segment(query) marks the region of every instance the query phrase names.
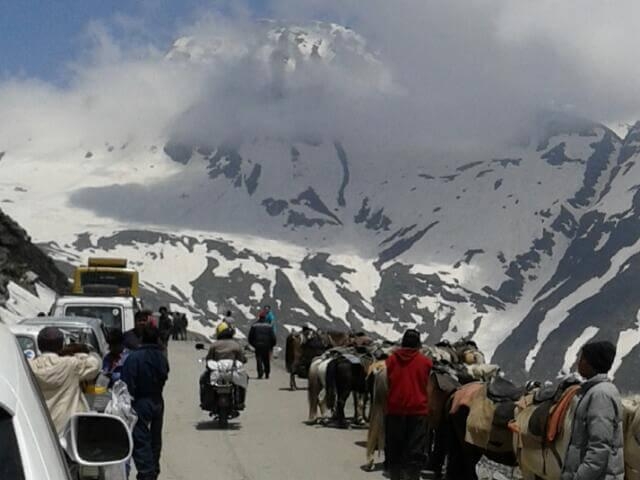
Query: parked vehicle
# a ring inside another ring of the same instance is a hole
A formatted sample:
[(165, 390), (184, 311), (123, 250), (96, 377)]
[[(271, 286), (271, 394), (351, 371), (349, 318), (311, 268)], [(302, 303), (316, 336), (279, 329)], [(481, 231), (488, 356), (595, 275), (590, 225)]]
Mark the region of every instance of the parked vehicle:
[(88, 317), (70, 316), (47, 316), (43, 317), (36, 317), (21, 320), (17, 325), (42, 327), (47, 326), (55, 326), (74, 335), (79, 343), (85, 343), (93, 347), (100, 356), (104, 357), (108, 351), (108, 347), (107, 338), (108, 332), (105, 328), (103, 323), (100, 319)]
[[(36, 382), (16, 339), (7, 326), (0, 324), (0, 444), (0, 471), (2, 478), (25, 480), (71, 480), (62, 447), (77, 465), (89, 467), (103, 467), (120, 464), (130, 457), (132, 449), (131, 435), (124, 422), (116, 416), (100, 414), (79, 414), (72, 417), (64, 439), (57, 436)], [(101, 435), (94, 435), (97, 430)]]
[(58, 296), (51, 308), (50, 314), (53, 316), (69, 316), (92, 317), (101, 319), (107, 329), (116, 329), (124, 332), (134, 327), (134, 323), (135, 314), (140, 308), (139, 302), (133, 296), (97, 296), (75, 295)]
[(138, 298), (139, 292), (139, 276), (137, 271), (133, 269), (127, 268), (127, 260), (120, 258), (89, 258), (88, 265), (77, 267), (74, 273), (74, 279), (72, 292), (78, 294), (91, 294), (103, 292), (108, 292), (115, 295), (131, 295)]
[[(201, 408), (215, 418), (221, 428), (226, 428), (230, 419), (236, 418), (244, 408), (245, 397), (248, 384), (248, 375), (245, 370), (243, 363), (236, 360), (222, 360), (218, 361), (202, 359), (205, 364), (205, 371), (201, 380)], [(199, 343), (195, 345), (197, 350), (205, 350), (205, 344)]]
[[(35, 358), (41, 354), (38, 347), (37, 340), (38, 333), (46, 326), (40, 325), (16, 324), (9, 327), (9, 328), (16, 338), (26, 358), (29, 359)], [(67, 330), (61, 329), (64, 335), (65, 340), (64, 341), (65, 345), (78, 342), (79, 338)]]

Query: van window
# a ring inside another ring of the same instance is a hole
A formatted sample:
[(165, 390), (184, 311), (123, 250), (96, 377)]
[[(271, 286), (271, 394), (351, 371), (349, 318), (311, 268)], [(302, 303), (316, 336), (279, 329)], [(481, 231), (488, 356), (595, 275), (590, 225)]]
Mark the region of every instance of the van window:
[(117, 306), (78, 305), (70, 305), (65, 307), (64, 315), (69, 316), (79, 316), (96, 318), (101, 319), (106, 329), (110, 330), (113, 329), (122, 330), (122, 323), (123, 311), (121, 307)]
[(13, 417), (6, 411), (0, 407), (0, 478), (4, 480), (24, 480), (25, 478), (20, 451), (17, 440), (13, 423)]

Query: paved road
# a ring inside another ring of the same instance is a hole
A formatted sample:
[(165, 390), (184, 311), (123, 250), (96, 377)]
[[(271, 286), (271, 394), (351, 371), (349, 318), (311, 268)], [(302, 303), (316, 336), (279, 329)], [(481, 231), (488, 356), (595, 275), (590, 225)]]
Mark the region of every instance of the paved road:
[(171, 375), (165, 392), (166, 406), (161, 480), (191, 480), (210, 478), (220, 478), (230, 480), (348, 480), (380, 480), (382, 474), (364, 472), (359, 468), (364, 462), (364, 450), (362, 443), (366, 436), (365, 430), (340, 430), (303, 424), (307, 414), (306, 391), (288, 391), (288, 378), (281, 366), (275, 369), (270, 380), (255, 380), (255, 366), (250, 358), (249, 369), (252, 380), (249, 387), (246, 411), (225, 431), (219, 430), (198, 407), (197, 385), (201, 367), (197, 360), (200, 355), (192, 342), (172, 342), (170, 346)]

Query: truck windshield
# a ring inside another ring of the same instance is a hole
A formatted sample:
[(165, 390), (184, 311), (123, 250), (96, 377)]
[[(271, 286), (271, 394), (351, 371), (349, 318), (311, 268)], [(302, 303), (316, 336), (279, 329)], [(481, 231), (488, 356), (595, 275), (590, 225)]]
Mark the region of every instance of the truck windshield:
[(70, 305), (65, 308), (64, 314), (68, 316), (79, 316), (97, 318), (101, 319), (105, 328), (109, 330), (112, 329), (122, 330), (122, 322), (123, 312), (121, 307), (117, 306), (78, 305)]
[(131, 289), (133, 285), (133, 276), (130, 272), (122, 271), (124, 272), (104, 271), (89, 271), (81, 273), (81, 282), (82, 286), (93, 285), (110, 285), (124, 288)]

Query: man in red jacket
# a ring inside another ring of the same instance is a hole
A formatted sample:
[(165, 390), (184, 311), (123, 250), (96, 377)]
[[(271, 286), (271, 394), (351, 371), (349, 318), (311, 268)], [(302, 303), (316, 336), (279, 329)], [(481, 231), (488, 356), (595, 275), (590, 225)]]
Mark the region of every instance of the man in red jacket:
[(418, 480), (424, 459), (427, 440), (427, 416), (429, 412), (427, 389), (427, 385), (432, 367), (432, 361), (420, 353), (421, 342), (419, 332), (411, 329), (405, 332), (402, 341), (402, 347), (394, 352), (386, 361), (389, 389), (387, 403), (386, 430), (386, 460), (392, 480)]

